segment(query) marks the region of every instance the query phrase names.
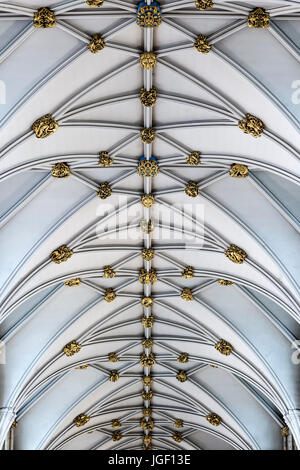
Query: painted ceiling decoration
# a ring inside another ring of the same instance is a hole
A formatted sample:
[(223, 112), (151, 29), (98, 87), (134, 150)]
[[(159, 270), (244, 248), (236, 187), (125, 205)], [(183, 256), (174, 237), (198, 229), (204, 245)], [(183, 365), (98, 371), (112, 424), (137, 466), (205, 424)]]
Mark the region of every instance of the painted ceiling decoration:
[(1, 139), (0, 158), (1, 203), (0, 378), (0, 445), (3, 449), (68, 450), (170, 449), (253, 450), (300, 449), (299, 300), (299, 116), (299, 59), (300, 3), (292, 0), (223, 1), (199, 0), (124, 1), (110, 0), (65, 0), (55, 3), (42, 0), (0, 2), (0, 104)]

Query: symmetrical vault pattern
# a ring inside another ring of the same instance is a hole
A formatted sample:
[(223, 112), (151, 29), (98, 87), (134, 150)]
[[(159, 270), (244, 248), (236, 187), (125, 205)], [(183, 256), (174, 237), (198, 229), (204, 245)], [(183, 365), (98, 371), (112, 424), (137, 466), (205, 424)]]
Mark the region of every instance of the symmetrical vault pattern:
[(167, 1), (65, 0), (50, 4), (43, 0), (12, 1), (0, 2), (1, 71), (0, 96), (1, 143), (0, 158), (1, 206), (0, 210), (1, 272), (0, 311), (1, 330), (0, 383), (0, 445), (7, 449), (147, 449), (230, 449), (247, 450), (300, 448), (299, 314), (299, 228), (297, 196), (300, 179), (299, 158), (299, 57), (300, 3), (292, 0), (222, 1)]

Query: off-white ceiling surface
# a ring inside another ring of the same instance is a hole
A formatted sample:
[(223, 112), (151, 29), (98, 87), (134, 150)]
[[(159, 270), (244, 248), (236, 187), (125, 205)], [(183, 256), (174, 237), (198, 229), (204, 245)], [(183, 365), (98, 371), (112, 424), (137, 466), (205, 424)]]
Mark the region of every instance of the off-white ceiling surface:
[[(158, 252), (152, 264), (159, 278), (152, 288), (155, 322), (151, 334), (158, 363), (153, 368), (153, 449), (282, 449), (283, 414), (300, 407), (299, 367), (291, 362), (292, 344), (299, 336), (299, 311), (297, 279), (299, 274), (298, 202), (299, 164), (299, 104), (293, 97), (293, 83), (299, 76), (296, 41), (300, 26), (300, 5), (296, 1), (217, 3), (210, 14), (197, 12), (193, 2), (160, 2), (161, 6), (177, 12), (175, 18), (166, 17), (153, 34), (153, 46), (160, 59), (153, 73), (153, 83), (159, 94), (172, 95), (171, 100), (160, 95), (153, 110), (153, 126), (161, 136), (155, 139), (152, 150), (160, 164), (161, 171), (152, 181), (152, 190), (159, 200), (150, 211), (156, 228), (151, 245)], [(136, 172), (137, 161), (144, 151), (138, 132), (145, 126), (140, 98), (125, 99), (127, 95), (137, 95), (143, 84), (143, 71), (138, 61), (148, 39), (135, 22), (136, 2), (109, 2), (97, 11), (79, 1), (55, 3), (27, 0), (26, 7), (34, 10), (46, 5), (57, 11), (57, 19), (74, 28), (71, 32), (58, 28), (30, 31), (31, 18), (13, 18), (15, 2), (0, 2), (1, 78), (6, 87), (6, 104), (0, 105), (2, 123), (1, 146), (1, 333), (7, 363), (1, 365), (1, 406), (14, 409), (19, 424), (14, 433), (16, 449), (141, 449), (143, 433), (139, 426), (143, 406), (140, 357), (145, 330), (141, 326), (143, 287), (137, 280), (142, 261), (143, 235), (137, 226), (143, 214), (140, 198), (144, 191), (144, 180)], [(226, 125), (224, 112), (234, 109), (260, 117), (268, 130), (259, 139), (243, 134), (237, 125)], [(190, 34), (213, 36), (244, 18), (245, 27), (216, 42), (210, 54), (204, 55), (195, 52)], [(38, 139), (29, 133), (32, 122), (48, 112), (61, 118), (61, 127), (48, 139)], [(247, 12), (260, 5), (274, 13), (274, 31), (247, 28)], [(92, 55), (78, 34), (107, 34), (113, 29), (112, 46)], [(179, 238), (180, 214), (183, 210), (186, 230), (190, 230), (188, 217), (197, 213), (204, 226), (197, 239)], [(49, 253), (62, 244), (75, 246), (73, 258), (59, 265), (49, 262)], [(231, 263), (224, 255), (224, 248), (234, 242), (249, 254), (242, 266)], [(114, 166), (107, 168), (98, 167), (98, 152), (119, 147)], [(51, 177), (51, 166), (58, 161), (68, 161), (72, 177), (60, 180)], [(229, 169), (233, 162), (248, 164), (251, 176), (241, 179), (230, 178)], [(98, 198), (95, 189), (101, 181), (116, 181), (112, 196), (104, 201)], [(200, 167), (187, 167), (183, 150), (199, 150), (203, 157)], [(85, 346), (71, 358), (62, 354), (63, 346), (75, 338)], [(184, 194), (184, 181), (199, 181), (200, 195), (194, 200)], [(213, 346), (222, 337), (234, 346), (234, 354), (223, 356)], [(184, 419), (183, 441), (177, 444), (172, 438), (175, 418)], [(113, 418), (121, 419), (123, 439), (116, 443), (111, 440)], [(80, 429), (71, 423), (80, 412), (91, 416), (89, 423)], [(114, 302), (106, 304), (101, 293), (110, 286), (119, 292)], [(204, 417), (210, 412), (218, 413), (224, 422), (218, 427), (211, 426)], [(182, 268), (191, 265), (197, 270), (197, 276), (189, 281), (181, 277)], [(118, 266), (115, 279), (102, 279), (104, 265)], [(179, 296), (183, 287), (190, 287), (196, 296), (193, 302), (186, 302)], [(74, 288), (65, 287), (64, 280), (79, 276), (86, 282)], [(106, 359), (110, 351), (121, 352), (122, 362), (113, 365)], [(185, 365), (175, 361), (180, 352), (187, 352), (195, 358)], [(181, 384), (174, 378), (179, 369), (187, 369), (189, 380)], [(118, 382), (110, 383), (107, 372), (118, 367), (121, 376)], [(233, 279), (235, 286), (219, 286), (217, 278)], [(172, 232), (159, 229), (174, 216)], [(121, 228), (129, 222), (133, 225), (126, 234)], [(88, 370), (75, 369), (78, 365), (89, 363)], [(170, 8), (177, 3), (186, 4), (177, 10)], [(130, 206), (129, 214), (122, 210), (127, 201)], [(58, 15), (66, 3), (66, 13)], [(75, 110), (69, 118), (63, 114)], [(116, 97), (113, 103), (102, 103)]]

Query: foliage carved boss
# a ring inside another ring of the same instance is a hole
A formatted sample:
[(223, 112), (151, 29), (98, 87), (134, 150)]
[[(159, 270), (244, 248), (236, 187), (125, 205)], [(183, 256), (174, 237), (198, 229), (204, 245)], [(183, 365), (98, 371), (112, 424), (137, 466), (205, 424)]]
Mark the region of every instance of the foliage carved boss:
[(158, 2), (153, 1), (151, 5), (147, 5), (145, 1), (139, 3), (137, 10), (137, 25), (143, 28), (147, 28), (156, 27), (160, 25), (162, 20), (161, 17), (161, 10)]

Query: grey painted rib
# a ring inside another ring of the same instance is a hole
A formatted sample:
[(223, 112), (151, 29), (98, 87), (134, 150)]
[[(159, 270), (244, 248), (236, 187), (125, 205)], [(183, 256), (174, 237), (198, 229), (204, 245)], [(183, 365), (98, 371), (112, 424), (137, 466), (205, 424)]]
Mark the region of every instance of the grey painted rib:
[(185, 70), (181, 67), (179, 67), (164, 59), (158, 57), (158, 63), (163, 65), (168, 68), (174, 71), (178, 74), (182, 76), (191, 81), (205, 91), (209, 93), (213, 96), (223, 104), (224, 104), (226, 108), (230, 109), (234, 115), (240, 118), (244, 115), (240, 109), (239, 109), (218, 91), (206, 83), (201, 79), (193, 75), (188, 71)]
[(77, 92), (73, 95), (61, 106), (57, 110), (53, 112), (53, 116), (57, 119), (61, 119), (65, 114), (66, 111), (75, 103), (85, 95), (91, 91), (98, 86), (101, 85), (111, 78), (117, 75), (130, 68), (138, 63), (138, 59), (131, 59), (124, 64), (115, 68), (109, 72), (102, 75), (98, 78), (82, 88), (79, 92)]
[(300, 50), (298, 46), (280, 29), (273, 21), (268, 29), (270, 32), (281, 45), (299, 62), (300, 60)]
[(62, 61), (59, 65), (55, 67), (48, 73), (29, 90), (12, 108), (0, 121), (0, 126), (3, 127), (13, 115), (19, 111), (24, 104), (42, 88), (48, 83), (57, 75), (63, 70), (78, 59), (84, 53), (86, 53), (86, 48), (87, 47), (83, 46), (66, 59)]
[(275, 107), (285, 116), (294, 127), (298, 130), (300, 129), (300, 125), (297, 119), (285, 105), (264, 85), (252, 74), (240, 65), (222, 51), (221, 51), (214, 46), (211, 52), (212, 53), (236, 70), (250, 82), (254, 86), (267, 98), (272, 102)]
[(29, 191), (8, 209), (5, 213), (1, 215), (0, 220), (0, 227), (2, 228), (12, 218), (28, 204), (42, 191), (50, 184), (51, 180), (51, 175), (47, 174), (41, 178)]
[(0, 63), (2, 63), (19, 47), (23, 44), (25, 40), (31, 36), (31, 34), (36, 30), (31, 22), (24, 27), (20, 32), (20, 33), (15, 36), (0, 52)]
[(271, 204), (282, 216), (299, 234), (300, 230), (300, 222), (288, 209), (260, 180), (256, 175), (252, 174), (249, 177), (249, 181), (256, 187), (258, 191), (262, 193), (263, 195)]

